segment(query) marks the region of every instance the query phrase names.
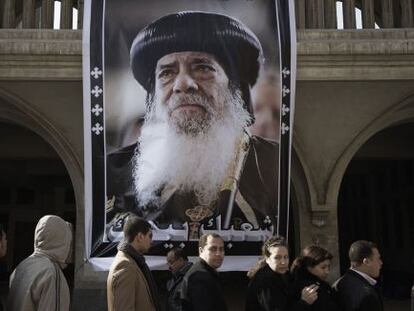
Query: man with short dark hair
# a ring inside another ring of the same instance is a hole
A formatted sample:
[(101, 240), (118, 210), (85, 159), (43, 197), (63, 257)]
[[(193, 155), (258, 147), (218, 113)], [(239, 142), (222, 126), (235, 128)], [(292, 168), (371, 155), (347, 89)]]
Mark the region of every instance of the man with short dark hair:
[(181, 301), (181, 287), (183, 278), (186, 273), (192, 265), (192, 263), (188, 261), (188, 258), (184, 250), (177, 247), (170, 250), (167, 254), (166, 258), (169, 269), (172, 273), (172, 277), (167, 283), (167, 289), (168, 293), (166, 311), (178, 311), (182, 310)]
[(210, 233), (200, 237), (199, 242), (199, 261), (191, 267), (184, 277), (183, 281), (181, 294), (183, 310), (190, 311), (207, 311), (211, 310), (218, 311), (226, 311), (227, 309), (217, 270), (222, 265), (224, 258), (224, 243), (222, 238), (218, 234)]
[(376, 245), (372, 242), (363, 240), (353, 242), (349, 250), (349, 257), (351, 264), (350, 268), (333, 286), (337, 294), (339, 304), (344, 311), (383, 311), (382, 296), (376, 286), (377, 281), (375, 279), (379, 277), (382, 264), (381, 256)]
[(156, 285), (150, 270), (145, 261), (143, 254), (148, 252), (152, 242), (152, 236), (151, 225), (146, 221), (136, 216), (131, 215), (127, 219), (123, 228), (124, 236), (124, 241), (118, 247), (118, 252), (111, 266), (107, 280), (107, 298), (109, 311), (124, 310), (157, 310), (161, 310), (158, 301)]
[(270, 227), (275, 220), (277, 201), (278, 144), (248, 134), (247, 128), (254, 122), (250, 96), (250, 90), (256, 82), (263, 59), (262, 47), (256, 35), (240, 21), (225, 15), (207, 12), (186, 11), (167, 15), (151, 23), (139, 32), (132, 44), (130, 52), (132, 73), (137, 81), (147, 92), (147, 112), (138, 142), (108, 155), (108, 195), (111, 205), (108, 209), (107, 219), (112, 219), (112, 225), (108, 226), (108, 238), (115, 239), (122, 224), (122, 218), (130, 211), (154, 222), (157, 227), (173, 234), (168, 228), (171, 223), (174, 229), (182, 229), (188, 222), (188, 240), (197, 240), (202, 233), (202, 227), (207, 230), (232, 229), (250, 233), (244, 227), (271, 231)]

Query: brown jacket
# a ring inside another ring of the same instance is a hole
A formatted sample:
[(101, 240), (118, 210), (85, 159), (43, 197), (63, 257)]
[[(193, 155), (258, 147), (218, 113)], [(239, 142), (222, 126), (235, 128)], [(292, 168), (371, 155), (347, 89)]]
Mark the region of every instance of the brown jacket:
[(118, 251), (109, 271), (107, 282), (107, 293), (108, 311), (155, 311), (156, 309), (151, 294), (150, 289), (144, 275), (132, 257), (122, 251)]

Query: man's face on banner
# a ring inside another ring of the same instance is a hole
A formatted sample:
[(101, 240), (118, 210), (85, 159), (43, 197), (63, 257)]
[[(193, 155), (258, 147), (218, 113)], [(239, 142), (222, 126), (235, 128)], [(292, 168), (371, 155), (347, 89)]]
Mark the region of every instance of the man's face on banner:
[[(159, 59), (154, 72), (155, 84), (154, 96), (139, 139), (140, 145), (140, 153), (135, 166), (135, 189), (139, 200), (143, 205), (156, 199), (156, 194), (161, 185), (168, 184), (183, 192), (195, 191), (198, 202), (207, 205), (216, 199), (228, 168), (235, 155), (237, 143), (243, 133), (243, 129), (247, 126), (250, 116), (244, 108), (239, 89), (229, 87), (230, 82), (223, 68), (213, 55), (203, 52), (186, 51), (168, 54)], [(220, 149), (220, 157), (216, 151)]]
[(212, 120), (216, 120), (223, 115), (225, 108), (225, 101), (222, 96), (228, 92), (229, 81), (225, 72), (213, 55), (202, 52), (179, 52), (166, 55), (158, 61), (155, 73), (155, 96), (159, 105), (164, 106), (160, 109), (166, 111), (167, 120), (174, 126), (178, 133), (182, 133), (194, 135), (209, 129)]

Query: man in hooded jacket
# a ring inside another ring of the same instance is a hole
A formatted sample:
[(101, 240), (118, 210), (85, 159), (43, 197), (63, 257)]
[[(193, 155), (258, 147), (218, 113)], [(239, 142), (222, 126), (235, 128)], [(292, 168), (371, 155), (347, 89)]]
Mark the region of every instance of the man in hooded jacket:
[(38, 223), (35, 230), (34, 245), (34, 253), (20, 263), (13, 272), (10, 279), (10, 287), (7, 310), (14, 311), (33, 311), (31, 310), (65, 311), (69, 310), (70, 302), (70, 294), (68, 285), (62, 270), (69, 262), (72, 257), (73, 241), (72, 225), (61, 218), (53, 215), (48, 215), (41, 218)]

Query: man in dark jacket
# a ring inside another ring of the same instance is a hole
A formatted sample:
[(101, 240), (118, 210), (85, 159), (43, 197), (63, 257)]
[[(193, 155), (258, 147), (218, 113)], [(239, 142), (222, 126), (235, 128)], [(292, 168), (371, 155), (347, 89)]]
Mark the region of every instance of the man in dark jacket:
[(349, 258), (351, 263), (351, 267), (340, 279), (336, 281), (333, 287), (337, 293), (338, 301), (341, 308), (345, 311), (383, 311), (383, 304), (381, 294), (376, 286), (377, 281), (374, 279), (379, 277), (382, 264), (381, 257), (377, 247), (374, 243), (367, 241), (361, 240), (353, 243), (350, 248), (349, 253)]
[(187, 256), (182, 248), (172, 248), (167, 254), (167, 263), (171, 272), (173, 276), (167, 283), (167, 288), (168, 294), (166, 310), (169, 311), (182, 311), (181, 300), (181, 287), (183, 278), (186, 273), (191, 267), (192, 263), (188, 261), (188, 257)]
[(183, 310), (188, 311), (227, 311), (227, 307), (224, 298), (222, 289), (220, 285), (217, 269), (222, 265), (224, 258), (224, 243), (221, 237), (213, 232), (202, 236), (199, 241), (199, 261), (191, 267), (184, 277), (183, 281), (181, 294)]

